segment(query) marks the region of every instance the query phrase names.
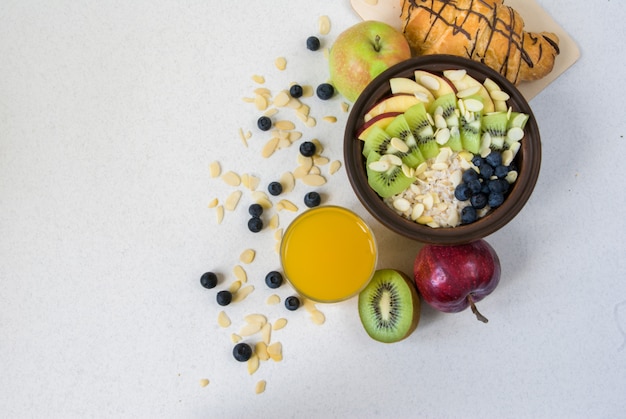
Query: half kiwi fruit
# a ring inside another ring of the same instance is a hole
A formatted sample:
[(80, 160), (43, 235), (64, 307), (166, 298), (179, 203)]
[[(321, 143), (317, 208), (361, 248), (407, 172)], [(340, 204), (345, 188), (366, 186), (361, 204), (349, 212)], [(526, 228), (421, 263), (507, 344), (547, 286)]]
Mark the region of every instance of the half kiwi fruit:
[(384, 343), (393, 343), (408, 337), (415, 329), (419, 323), (421, 303), (415, 285), (406, 275), (399, 271), (391, 269), (382, 269), (376, 271), (373, 277), (366, 287), (360, 293), (358, 299), (359, 316), (365, 330), (371, 338)]

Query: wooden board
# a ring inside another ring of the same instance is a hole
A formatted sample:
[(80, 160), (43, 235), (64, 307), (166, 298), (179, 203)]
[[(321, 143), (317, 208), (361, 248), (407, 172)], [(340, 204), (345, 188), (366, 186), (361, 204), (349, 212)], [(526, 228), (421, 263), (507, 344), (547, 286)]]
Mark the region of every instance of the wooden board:
[[(530, 100), (538, 94), (562, 74), (579, 59), (580, 55), (579, 49), (575, 42), (567, 32), (555, 22), (553, 18), (534, 0), (505, 0), (505, 4), (514, 8), (518, 11), (524, 20), (526, 31), (547, 31), (555, 33), (559, 38), (559, 45), (560, 53), (557, 57), (552, 73), (539, 80), (530, 82), (522, 82), (518, 87), (526, 99)], [(350, 0), (352, 8), (364, 20), (376, 20), (385, 22), (399, 29), (401, 28), (400, 16), (401, 12), (401, 0)]]

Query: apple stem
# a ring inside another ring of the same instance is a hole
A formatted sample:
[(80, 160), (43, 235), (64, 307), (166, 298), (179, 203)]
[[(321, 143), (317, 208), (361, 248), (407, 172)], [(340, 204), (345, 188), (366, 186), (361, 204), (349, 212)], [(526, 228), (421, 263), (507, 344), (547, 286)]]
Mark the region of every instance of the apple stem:
[(468, 298), (472, 312), (475, 314), (478, 320), (484, 323), (488, 323), (488, 319), (481, 314), (478, 310), (471, 295), (471, 294), (466, 298)]
[(374, 44), (374, 48), (376, 52), (379, 52), (381, 48), (380, 43), (380, 36), (378, 35), (376, 35)]

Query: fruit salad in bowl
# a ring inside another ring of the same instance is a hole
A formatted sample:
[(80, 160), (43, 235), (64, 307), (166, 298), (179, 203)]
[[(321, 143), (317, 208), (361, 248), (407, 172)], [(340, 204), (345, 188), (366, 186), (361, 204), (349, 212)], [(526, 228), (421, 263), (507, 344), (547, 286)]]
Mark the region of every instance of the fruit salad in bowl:
[(460, 244), (482, 238), (498, 230), (518, 214), (529, 198), (537, 180), (541, 162), (541, 143), (537, 125), (528, 103), (513, 84), (483, 64), (459, 57), (443, 55), (432, 55), (409, 59), (390, 68), (373, 80), (365, 89), (354, 104), (346, 126), (344, 141), (344, 156), (349, 180), (360, 201), (376, 219), (395, 232), (422, 242), (441, 244)]

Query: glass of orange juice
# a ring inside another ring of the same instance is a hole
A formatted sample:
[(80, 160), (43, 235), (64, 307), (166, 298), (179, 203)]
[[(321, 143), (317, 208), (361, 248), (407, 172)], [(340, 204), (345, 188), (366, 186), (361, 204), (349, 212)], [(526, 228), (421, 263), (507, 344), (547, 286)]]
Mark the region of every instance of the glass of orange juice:
[(329, 303), (345, 300), (359, 293), (366, 285), (374, 273), (377, 260), (377, 249), (375, 239), (371, 230), (359, 216), (350, 210), (336, 206), (321, 206), (306, 211), (295, 218), (286, 230), (281, 242), (280, 255), (285, 276), (299, 294), (316, 302)]

